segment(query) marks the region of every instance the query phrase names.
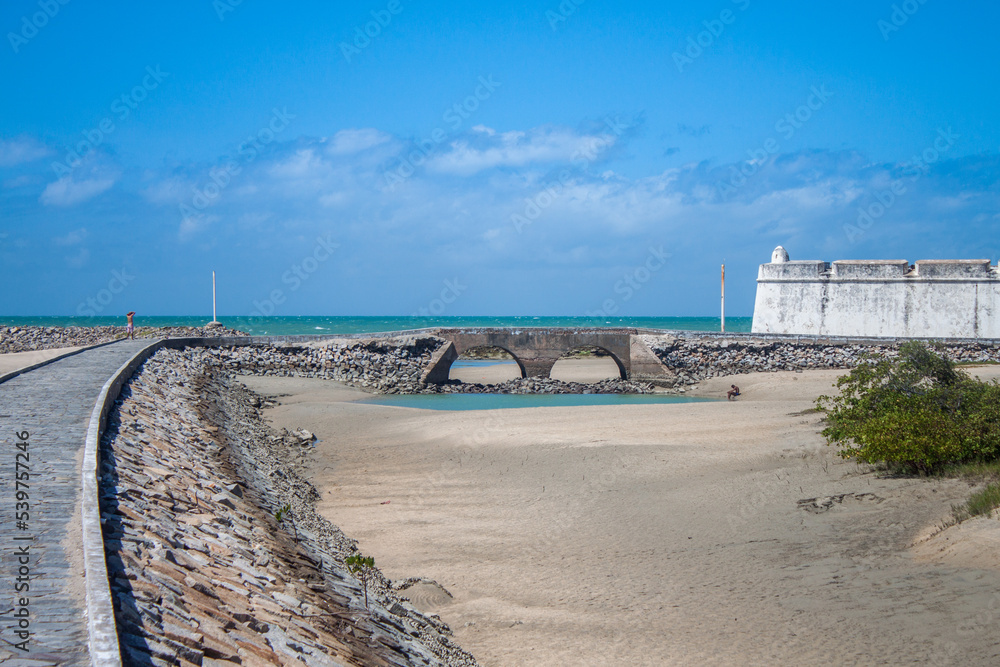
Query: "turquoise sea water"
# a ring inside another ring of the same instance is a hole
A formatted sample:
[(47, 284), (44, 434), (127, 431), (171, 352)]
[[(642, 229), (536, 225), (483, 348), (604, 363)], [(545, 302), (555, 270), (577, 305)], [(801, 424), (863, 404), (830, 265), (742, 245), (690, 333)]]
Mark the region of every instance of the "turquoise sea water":
[[(223, 317), (218, 318), (226, 326), (257, 335), (341, 334), (395, 331), (441, 327), (451, 328), (464, 327), (622, 327), (698, 331), (720, 331), (719, 317), (649, 317), (615, 318), (529, 316), (400, 317), (392, 316), (377, 317), (325, 316), (267, 317)], [(0, 316), (0, 326), (125, 326), (125, 317), (22, 317)], [(135, 320), (137, 326), (204, 326), (211, 318), (183, 316), (145, 316), (137, 313)], [(726, 330), (734, 332), (750, 332), (752, 318), (748, 317), (726, 318)]]
[(464, 411), (477, 410), (603, 405), (667, 404), (703, 402), (713, 402), (720, 399), (700, 398), (671, 395), (641, 394), (414, 394), (412, 395), (384, 395), (358, 401), (362, 403), (433, 410)]

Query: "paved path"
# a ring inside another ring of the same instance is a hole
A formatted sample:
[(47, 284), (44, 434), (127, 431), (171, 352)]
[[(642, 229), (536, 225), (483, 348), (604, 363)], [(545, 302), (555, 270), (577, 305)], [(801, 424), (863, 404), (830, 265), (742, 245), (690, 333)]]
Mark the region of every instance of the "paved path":
[[(131, 356), (150, 343), (149, 339), (120, 342), (80, 353), (26, 373), (0, 384), (0, 664), (33, 666), (57, 665), (89, 665), (88, 642), (80, 522), (80, 466), (89, 420), (103, 385)], [(27, 521), (19, 525), (17, 502), (16, 475), (26, 470), (17, 466), (18, 442), (27, 430), (28, 488), (20, 490), (27, 494)], [(21, 611), (27, 608), (30, 636), (25, 653), (12, 645), (24, 640), (17, 635)], [(20, 568), (28, 568), (30, 590), (18, 593), (15, 587), (24, 583)]]

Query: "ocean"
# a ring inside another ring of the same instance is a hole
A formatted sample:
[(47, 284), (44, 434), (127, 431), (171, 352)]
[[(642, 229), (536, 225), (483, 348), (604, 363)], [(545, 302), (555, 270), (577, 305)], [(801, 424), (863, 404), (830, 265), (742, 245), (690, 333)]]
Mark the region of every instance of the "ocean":
[[(220, 317), (219, 321), (226, 326), (258, 335), (346, 334), (397, 331), (428, 328), (487, 327), (568, 327), (573, 328), (620, 327), (696, 331), (720, 331), (719, 317), (625, 317), (619, 318), (520, 316), (505, 317), (487, 316), (442, 317), (382, 316), (291, 316), (287, 317)], [(64, 317), (0, 316), (0, 326), (125, 326), (125, 317)], [(135, 326), (204, 326), (210, 317), (174, 316), (135, 316)], [(752, 317), (726, 318), (726, 330), (734, 332), (750, 332)]]

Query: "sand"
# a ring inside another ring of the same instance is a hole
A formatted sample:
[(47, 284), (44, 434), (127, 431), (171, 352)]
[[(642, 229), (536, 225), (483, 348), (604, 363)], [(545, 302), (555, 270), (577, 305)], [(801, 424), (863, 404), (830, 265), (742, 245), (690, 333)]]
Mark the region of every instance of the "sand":
[[(264, 413), (278, 427), (306, 427), (320, 438), (309, 474), (321, 492), (320, 511), (356, 540), (390, 578), (424, 577), (432, 581), (408, 591), (419, 608), (438, 614), (454, 628), (456, 640), (486, 665), (839, 664), (996, 664), (1000, 659), (1000, 523), (994, 518), (974, 520), (929, 537), (971, 490), (963, 481), (880, 478), (838, 458), (821, 438), (819, 416), (810, 410), (815, 396), (831, 392), (836, 371), (746, 375), (705, 381), (695, 393), (720, 397), (733, 381), (745, 392), (739, 401), (690, 404), (543, 408), (465, 412), (439, 412), (357, 403), (366, 394), (328, 381), (291, 378), (244, 378), (248, 385), (279, 400), (280, 405)], [(594, 372), (593, 360), (579, 360), (579, 372)]]
[(13, 353), (0, 354), (0, 375), (4, 375), (33, 365), (79, 349), (81, 347), (67, 347), (61, 348)]

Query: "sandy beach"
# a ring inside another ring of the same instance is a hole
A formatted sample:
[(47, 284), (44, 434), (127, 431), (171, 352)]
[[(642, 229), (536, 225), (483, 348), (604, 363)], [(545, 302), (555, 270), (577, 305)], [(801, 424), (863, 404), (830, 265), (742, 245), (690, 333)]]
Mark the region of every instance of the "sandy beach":
[[(410, 588), (412, 601), (451, 624), (457, 640), (487, 665), (644, 664), (995, 664), (1000, 652), (996, 638), (1000, 598), (1000, 557), (995, 556), (1000, 527), (996, 519), (976, 519), (926, 539), (970, 492), (967, 482), (946, 479), (880, 478), (838, 458), (823, 442), (812, 399), (831, 390), (836, 371), (807, 371), (718, 378), (700, 384), (695, 394), (719, 397), (733, 380), (745, 393), (739, 401), (692, 404), (440, 412), (357, 403), (366, 394), (328, 381), (288, 378), (244, 378), (249, 387), (278, 398), (280, 405), (265, 414), (277, 427), (307, 427), (320, 437), (310, 473), (322, 495), (321, 512), (344, 530), (392, 578), (422, 577), (435, 581)], [(594, 372), (594, 360), (579, 360), (579, 373)]]
[(52, 349), (34, 351), (0, 354), (0, 375), (2, 375), (22, 369), (74, 351), (80, 349), (79, 347), (65, 347)]

